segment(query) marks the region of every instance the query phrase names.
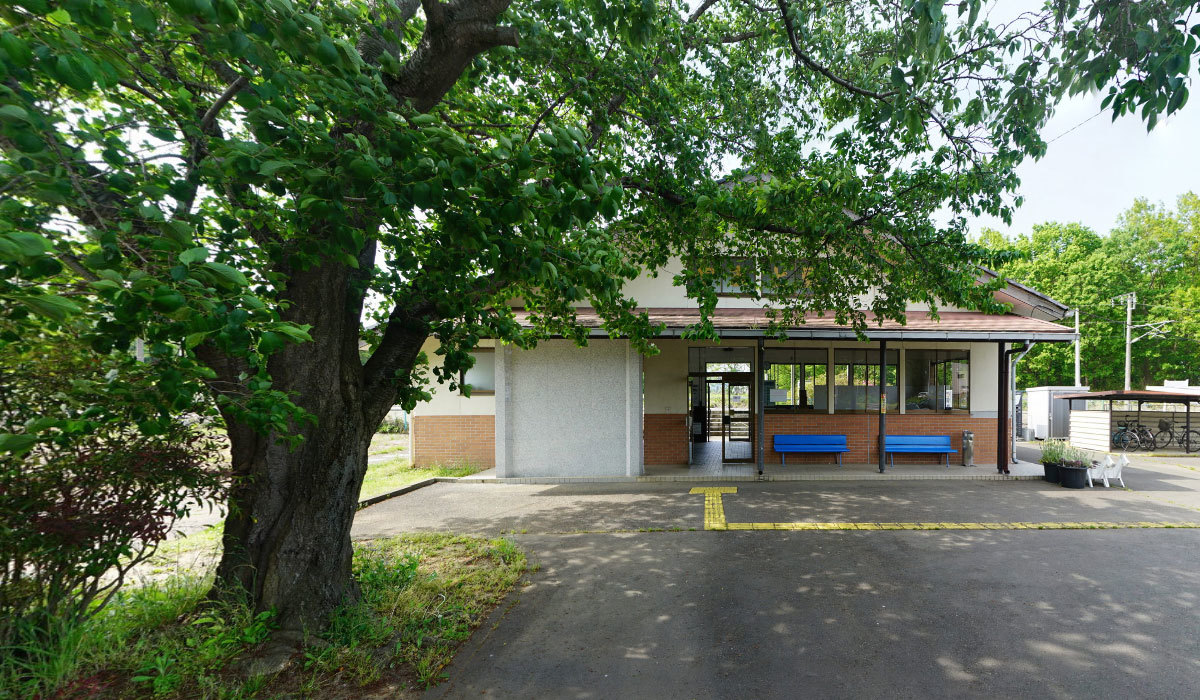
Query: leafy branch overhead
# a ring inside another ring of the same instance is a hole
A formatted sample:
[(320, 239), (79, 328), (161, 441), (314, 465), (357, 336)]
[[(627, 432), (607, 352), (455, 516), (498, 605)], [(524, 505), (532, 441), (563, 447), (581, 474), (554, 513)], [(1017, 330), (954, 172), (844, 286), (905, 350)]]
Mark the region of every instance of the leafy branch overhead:
[[(1189, 3), (1054, 0), (1038, 11), (1001, 19), (980, 3), (705, 0), (686, 7), (656, 2), (401, 0), (296, 3), (291, 0), (19, 0), (0, 9), (0, 343), (68, 326), (100, 354), (126, 351), (140, 338), (163, 381), (147, 386), (161, 410), (143, 421), (145, 430), (163, 429), (167, 417), (215, 403), (228, 428), (238, 489), (219, 580), (247, 588), (262, 606), (280, 604), (283, 625), (316, 618), (343, 592), (348, 573), (348, 514), (363, 474), (368, 437), (394, 403), (410, 407), (426, 396), (426, 339), (440, 340), (434, 378), (454, 384), (482, 336), (527, 346), (550, 334), (585, 340), (572, 309), (594, 306), (610, 331), (651, 352), (653, 328), (623, 291), (628, 280), (682, 258), (681, 280), (705, 310), (713, 308), (713, 275), (769, 269), (780, 320), (822, 310), (865, 327), (870, 314), (898, 319), (910, 300), (997, 310), (988, 289), (976, 285), (976, 268), (1012, 258), (967, 241), (966, 216), (985, 212), (1007, 218), (1018, 199), (1015, 166), (1046, 151), (1039, 132), (1060, 96), (1091, 86), (1111, 87), (1114, 113), (1139, 109), (1147, 120), (1183, 105), (1196, 32)], [(301, 557), (306, 550), (328, 553), (319, 565)], [(525, 308), (530, 325), (517, 324), (513, 308)]]

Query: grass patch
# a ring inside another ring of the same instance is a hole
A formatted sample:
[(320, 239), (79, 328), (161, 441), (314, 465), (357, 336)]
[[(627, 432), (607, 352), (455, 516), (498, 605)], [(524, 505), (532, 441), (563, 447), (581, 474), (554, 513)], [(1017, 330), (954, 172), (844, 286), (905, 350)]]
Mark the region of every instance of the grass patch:
[(406, 457), (368, 465), (360, 495), (360, 501), (392, 491), (411, 483), (433, 477), (459, 477), (466, 476), (479, 472), (480, 468), (468, 464), (452, 466), (438, 466), (427, 468), (414, 468)]
[[(390, 686), (406, 680), (425, 688), (444, 678), (443, 670), (457, 649), (517, 582), (527, 567), (525, 555), (508, 540), (436, 534), (413, 534), (366, 543), (356, 551), (356, 572), (363, 586), (363, 601), (339, 610), (326, 637), (332, 646), (311, 652), (304, 663), (309, 676), (301, 681), (300, 693), (311, 694), (329, 690), (329, 684), (362, 688), (380, 682)], [(389, 662), (379, 664), (380, 654)]]
[(410, 445), (410, 436), (407, 434), (399, 434), (377, 433), (373, 438), (369, 450), (369, 455), (374, 456), (392, 454), (399, 452), (408, 452)]
[(272, 613), (254, 614), (245, 606), (204, 602), (210, 578), (195, 572), (124, 590), (95, 619), (54, 631), (52, 644), (31, 631), (29, 643), (0, 651), (0, 697), (81, 697), (244, 698), (294, 696), (356, 697), (366, 691), (395, 695), (437, 683), (458, 647), (516, 584), (526, 569), (526, 557), (509, 540), (417, 533), (356, 545), (354, 568), (362, 590), (362, 599), (339, 608), (321, 643), (310, 646), (290, 670), (274, 678), (243, 679), (234, 669), (238, 659), (266, 638), (272, 626)]

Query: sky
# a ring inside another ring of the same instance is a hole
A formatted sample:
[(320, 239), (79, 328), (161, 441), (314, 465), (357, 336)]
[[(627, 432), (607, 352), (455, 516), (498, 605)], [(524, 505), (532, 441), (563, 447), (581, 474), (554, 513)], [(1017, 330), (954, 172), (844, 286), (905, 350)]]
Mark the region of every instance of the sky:
[(1159, 123), (1149, 134), (1139, 116), (1124, 116), (1114, 123), (1109, 112), (1097, 116), (1103, 94), (1082, 95), (1061, 104), (1042, 135), (1049, 142), (1048, 153), (1039, 161), (1027, 161), (1018, 170), (1026, 203), (1015, 212), (1011, 228), (995, 217), (979, 217), (970, 226), (975, 235), (986, 226), (1000, 231), (1011, 237), (1029, 232), (1034, 224), (1051, 221), (1083, 223), (1099, 233), (1107, 234), (1120, 216), (1139, 197), (1173, 207), (1177, 197), (1189, 191), (1200, 192), (1200, 100), (1191, 100), (1177, 113)]

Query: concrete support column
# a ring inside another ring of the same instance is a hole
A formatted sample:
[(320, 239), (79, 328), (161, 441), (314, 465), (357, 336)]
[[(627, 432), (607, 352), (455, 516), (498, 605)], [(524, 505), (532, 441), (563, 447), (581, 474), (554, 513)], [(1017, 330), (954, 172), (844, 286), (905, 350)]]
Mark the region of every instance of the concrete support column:
[(509, 477), (514, 466), (512, 461), (513, 447), (512, 435), (513, 359), (513, 348), (506, 344), (498, 344), (495, 354), (495, 453), (496, 475), (500, 478)]
[(1009, 356), (1006, 351), (1007, 343), (1001, 342), (998, 349), (997, 415), (997, 468), (999, 473), (1007, 472), (1008, 458), (1007, 454), (1008, 444), (1007, 434), (1008, 428), (1008, 370)]
[(834, 392), (835, 388), (834, 367), (834, 348), (831, 344), (827, 349), (827, 356), (826, 373), (827, 383), (826, 387), (827, 391), (827, 414), (833, 415), (835, 412)]
[(886, 425), (886, 360), (887, 344), (886, 340), (879, 340), (879, 370), (880, 376), (879, 381), (880, 403), (878, 421), (879, 440), (878, 449), (878, 468), (880, 473), (884, 473), (886, 466), (885, 462), (886, 454), (884, 449), (885, 437), (887, 432)]
[(754, 389), (754, 403), (756, 439), (755, 437), (757, 471), (760, 476), (764, 473), (765, 451), (765, 399), (764, 390), (766, 380), (764, 358), (764, 338), (757, 338)]
[(626, 455), (625, 464), (626, 476), (640, 476), (644, 474), (644, 454), (643, 423), (644, 419), (643, 396), (643, 356), (634, 348), (632, 343), (626, 342), (626, 381), (625, 385), (626, 411)]

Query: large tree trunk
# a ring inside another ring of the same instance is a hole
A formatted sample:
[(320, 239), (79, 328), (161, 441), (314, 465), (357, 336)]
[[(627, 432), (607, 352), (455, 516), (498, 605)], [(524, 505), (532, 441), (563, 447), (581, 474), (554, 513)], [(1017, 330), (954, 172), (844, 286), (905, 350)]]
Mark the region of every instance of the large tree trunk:
[[(295, 426), (303, 442), (294, 449), (258, 432), (226, 413), (235, 478), (214, 590), (215, 595), (246, 595), (257, 610), (275, 609), (281, 630), (319, 630), (327, 623), (329, 613), (352, 592), (350, 530), (366, 466), (370, 440), (397, 397), (396, 376), (408, 377), (429, 331), (434, 305), (428, 300), (409, 300), (411, 307), (393, 309), (382, 342), (365, 366), (359, 357), (360, 321), (368, 272), (374, 265), (375, 243), (370, 241), (360, 255), (357, 271), (333, 261), (314, 268), (283, 271), (287, 282), (283, 319), (312, 326), (314, 342), (288, 346), (270, 358), (268, 369), (274, 388), (292, 394), (292, 400), (315, 418), (315, 423)], [(512, 0), (462, 0), (446, 3), (424, 1), (427, 21), (420, 44), (405, 60), (401, 75), (388, 79), (391, 93), (425, 111), (440, 101), (475, 55), (497, 46), (518, 44), (516, 30), (495, 25)], [(241, 366), (203, 346), (196, 351), (226, 385), (237, 384)], [(374, 59), (384, 50), (398, 54), (398, 47), (381, 45), (381, 36), (364, 37)], [(401, 24), (414, 14), (416, 0), (406, 0), (399, 20)]]
[[(373, 435), (395, 400), (397, 390), (394, 381), (371, 381), (359, 356), (359, 320), (362, 302), (354, 277), (359, 273), (337, 263), (289, 274), (285, 320), (312, 325), (313, 342), (291, 345), (271, 356), (268, 368), (275, 388), (292, 394), (292, 400), (313, 416), (316, 422), (297, 425), (295, 432), (304, 440), (294, 447), (272, 435), (261, 434), (227, 414), (234, 481), (213, 594), (220, 596), (245, 596), (257, 610), (275, 609), (280, 629), (318, 631), (324, 626), (330, 612), (352, 592), (350, 530), (367, 464), (367, 452)], [(393, 334), (405, 342), (393, 343), (394, 366), (411, 369), (427, 331), (424, 323), (400, 323)], [(210, 361), (219, 374), (235, 369)]]
[[(345, 406), (339, 401), (317, 416), (318, 426), (305, 430), (305, 443), (292, 452), (286, 445), (255, 437), (249, 447), (234, 439), (234, 471), (241, 476), (229, 498), (230, 512), (225, 527), (222, 558), (217, 571), (217, 588), (222, 595), (246, 593), (256, 609), (275, 609), (282, 629), (320, 629), (329, 612), (351, 592), (350, 565), (352, 552), (349, 532), (366, 466), (367, 447), (376, 426), (368, 426), (358, 406)], [(338, 390), (315, 380), (307, 389), (306, 394)]]

